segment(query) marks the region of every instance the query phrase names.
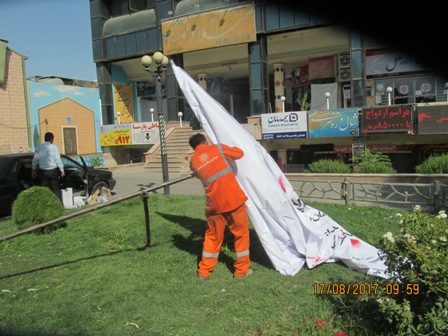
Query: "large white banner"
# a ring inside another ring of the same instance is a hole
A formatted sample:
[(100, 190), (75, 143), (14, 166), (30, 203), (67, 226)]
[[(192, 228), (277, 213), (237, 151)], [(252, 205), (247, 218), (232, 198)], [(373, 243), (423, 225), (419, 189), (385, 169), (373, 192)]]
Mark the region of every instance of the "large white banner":
[(326, 262), (342, 261), (349, 267), (358, 271), (379, 277), (388, 278), (385, 264), (378, 249), (354, 236), (324, 213), (318, 210), (303, 204), (291, 185), (269, 153), (215, 100), (186, 73), (171, 61), (175, 76), (184, 95), (210, 140), (215, 144), (222, 143), (241, 148), (244, 152), (244, 157), (231, 163), (238, 180), (249, 199), (246, 203), (250, 219), (261, 242), (275, 269), (285, 275), (295, 275), (306, 263), (309, 269)]

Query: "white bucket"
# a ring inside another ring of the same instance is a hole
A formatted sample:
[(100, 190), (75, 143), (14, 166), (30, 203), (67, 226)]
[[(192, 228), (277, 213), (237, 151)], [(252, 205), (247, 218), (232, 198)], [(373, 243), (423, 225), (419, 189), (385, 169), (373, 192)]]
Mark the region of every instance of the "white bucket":
[(64, 208), (69, 209), (73, 208), (73, 190), (72, 188), (69, 188), (65, 189), (61, 189)]

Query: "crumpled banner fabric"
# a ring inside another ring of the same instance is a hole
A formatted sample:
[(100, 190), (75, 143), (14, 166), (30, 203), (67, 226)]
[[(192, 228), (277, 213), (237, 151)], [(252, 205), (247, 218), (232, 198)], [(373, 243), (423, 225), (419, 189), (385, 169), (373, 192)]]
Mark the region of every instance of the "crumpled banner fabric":
[(351, 234), (326, 214), (303, 203), (272, 157), (230, 114), (186, 73), (171, 61), (172, 68), (179, 85), (186, 99), (210, 140), (214, 143), (223, 143), (241, 148), (245, 154), (243, 158), (232, 162), (238, 181), (250, 200), (246, 202), (250, 220), (270, 260), (277, 271), (284, 275), (295, 275), (306, 264), (309, 269), (326, 262), (341, 261), (350, 268), (363, 273), (389, 279), (381, 251)]

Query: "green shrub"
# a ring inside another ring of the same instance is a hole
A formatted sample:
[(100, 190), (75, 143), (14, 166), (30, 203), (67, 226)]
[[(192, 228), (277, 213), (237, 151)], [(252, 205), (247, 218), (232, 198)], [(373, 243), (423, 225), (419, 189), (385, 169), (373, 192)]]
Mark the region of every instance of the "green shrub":
[(388, 270), (392, 275), (391, 281), (385, 284), (381, 293), (375, 299), (378, 305), (378, 311), (384, 320), (377, 323), (386, 323), (383, 327), (392, 335), (448, 335), (448, 253), (448, 223), (446, 212), (441, 210), (437, 216), (421, 212), (421, 206), (416, 206), (413, 212), (404, 216), (397, 214), (401, 226), (400, 235), (396, 236), (389, 232), (384, 235), (378, 246), (385, 253)]
[(416, 173), (423, 174), (447, 174), (448, 172), (448, 154), (441, 154), (443, 155), (434, 156), (436, 155), (431, 156), (421, 164), (415, 167)]
[(394, 169), (388, 156), (379, 152), (377, 153), (373, 153), (367, 148), (358, 156), (354, 156), (351, 160), (354, 164), (353, 170), (355, 173), (368, 174), (372, 174), (376, 173), (383, 174), (393, 174), (397, 171)]
[(345, 164), (342, 162), (336, 160), (326, 159), (321, 159), (310, 164), (304, 171), (306, 173), (351, 173), (351, 169), (349, 165)]
[(297, 100), (296, 98), (296, 104), (297, 102), (300, 107), (300, 110), (303, 111), (307, 111), (310, 106), (310, 100), (306, 91), (302, 96), (303, 97), (298, 96)]
[(88, 161), (89, 165), (93, 166), (94, 167), (99, 167), (104, 166), (104, 160), (103, 156), (99, 155), (95, 156), (89, 157)]
[(395, 174), (396, 170), (390, 165), (383, 163), (370, 163), (368, 164), (360, 164), (355, 168), (356, 173), (365, 174)]
[[(12, 215), (12, 219), (17, 226), (19, 230), (25, 229), (57, 218), (63, 215), (64, 211), (64, 207), (62, 203), (49, 187), (34, 186), (25, 190), (19, 194), (13, 208)], [(41, 232), (47, 232), (67, 224), (63, 223), (56, 225), (39, 230)]]

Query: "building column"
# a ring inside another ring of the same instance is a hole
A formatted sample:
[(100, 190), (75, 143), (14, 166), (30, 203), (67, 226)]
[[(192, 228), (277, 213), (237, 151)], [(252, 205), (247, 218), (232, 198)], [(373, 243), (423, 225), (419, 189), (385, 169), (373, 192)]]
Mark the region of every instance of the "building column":
[[(195, 74), (198, 78), (198, 83), (207, 93), (207, 73), (203, 72)], [(188, 120), (189, 120), (190, 124), (190, 128), (191, 126), (193, 130), (198, 130), (202, 128), (202, 126), (196, 116), (192, 113)]]
[(102, 118), (102, 124), (105, 125), (110, 124), (114, 124), (116, 115), (113, 106), (113, 89), (111, 71), (110, 67), (110, 63), (106, 62), (100, 62), (96, 64), (97, 76), (99, 79), (98, 84), (100, 97)]
[(249, 66), (251, 76), (249, 76), (250, 96), (250, 116), (259, 115), (263, 113), (267, 113), (272, 112), (269, 93), (269, 84), (267, 48), (267, 40), (266, 36), (257, 36), (257, 41), (248, 44)]
[(351, 78), (351, 106), (366, 106), (365, 91), (365, 80), (363, 75), (364, 73), (364, 62), (362, 62), (365, 51), (363, 45), (362, 33), (352, 31), (350, 34), (350, 56), (351, 62), (350, 66)]
[(275, 63), (274, 66), (274, 82), (275, 104), (275, 112), (286, 112), (284, 111), (283, 110), (283, 102), (281, 98), (285, 96), (284, 87), (284, 63)]
[[(178, 120), (178, 112), (181, 111), (184, 113), (184, 120), (189, 120), (190, 116), (187, 112), (186, 107), (185, 99), (182, 92), (177, 84), (177, 80), (174, 74), (173, 68), (170, 66), (168, 66), (166, 72), (166, 96), (168, 117), (168, 121), (172, 122)], [(183, 56), (180, 54), (169, 56), (174, 62), (177, 66), (183, 68)]]
[(206, 92), (207, 90), (207, 80), (206, 82), (207, 73), (198, 73), (197, 75), (198, 79), (198, 83)]

